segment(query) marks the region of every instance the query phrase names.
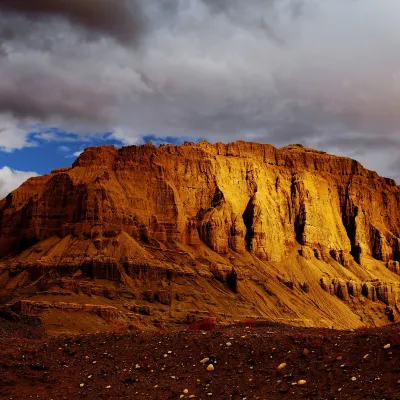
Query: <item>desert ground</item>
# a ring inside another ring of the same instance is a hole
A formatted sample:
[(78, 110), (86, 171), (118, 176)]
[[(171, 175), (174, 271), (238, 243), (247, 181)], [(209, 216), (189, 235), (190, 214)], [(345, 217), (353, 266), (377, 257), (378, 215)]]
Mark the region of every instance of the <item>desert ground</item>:
[(250, 322), (236, 326), (220, 327), (205, 323), (192, 326), (180, 331), (158, 332), (122, 332), (50, 337), (39, 326), (2, 320), (0, 334), (0, 398), (13, 400), (26, 399), (140, 399), (147, 400), (188, 399), (233, 399), (237, 400), (302, 399), (400, 399), (400, 325), (393, 325), (386, 328), (345, 331), (291, 327), (272, 323), (259, 326)]

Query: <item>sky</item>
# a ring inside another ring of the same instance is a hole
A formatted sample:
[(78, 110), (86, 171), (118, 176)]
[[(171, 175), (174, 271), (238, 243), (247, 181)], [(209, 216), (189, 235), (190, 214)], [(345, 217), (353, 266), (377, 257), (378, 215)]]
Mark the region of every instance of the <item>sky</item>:
[(21, 184), (27, 177), (47, 173), (54, 168), (70, 165), (85, 147), (99, 144), (128, 145), (152, 141), (156, 144), (202, 140), (230, 142), (238, 139), (272, 144), (279, 147), (294, 143), (357, 159), (365, 166), (400, 182), (400, 51), (400, 2), (395, 0), (71, 0), (0, 0), (0, 198)]

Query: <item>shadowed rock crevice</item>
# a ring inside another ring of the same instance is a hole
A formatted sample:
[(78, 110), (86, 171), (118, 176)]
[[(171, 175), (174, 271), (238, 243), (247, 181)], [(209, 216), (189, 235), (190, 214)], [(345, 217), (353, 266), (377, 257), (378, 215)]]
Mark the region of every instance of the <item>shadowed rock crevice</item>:
[(302, 245), (306, 244), (305, 226), (306, 224), (306, 210), (304, 198), (305, 196), (305, 192), (304, 183), (298, 179), (297, 175), (293, 173), (291, 184), (291, 210), (289, 213), (291, 219), (294, 215), (294, 228), (297, 242)]
[(244, 224), (246, 228), (245, 238), (246, 248), (249, 252), (253, 250), (253, 242), (255, 233), (254, 232), (254, 221), (256, 217), (256, 213), (258, 212), (257, 207), (254, 201), (254, 195), (251, 200), (249, 202), (242, 216)]
[(223, 193), (218, 186), (216, 189), (210, 206), (214, 208), (221, 205), (224, 203), (225, 203), (225, 198)]
[(232, 268), (231, 272), (227, 274), (226, 279), (226, 283), (233, 293), (238, 293), (238, 279), (237, 274), (234, 268)]
[(396, 237), (395, 237), (393, 238), (392, 239), (393, 259), (393, 261), (400, 262), (400, 238)]
[(361, 249), (360, 245), (357, 240), (357, 228), (356, 219), (359, 213), (359, 208), (356, 206), (354, 204), (350, 197), (350, 183), (343, 192), (343, 188), (339, 188), (339, 195), (341, 204), (341, 208), (342, 220), (348, 236), (351, 245), (351, 249), (350, 253), (353, 257), (355, 261), (359, 264), (361, 263)]
[(383, 251), (383, 238), (381, 232), (375, 228), (376, 227), (371, 226), (370, 231), (370, 244), (372, 252), (372, 256), (376, 259), (382, 261), (383, 261), (384, 256)]

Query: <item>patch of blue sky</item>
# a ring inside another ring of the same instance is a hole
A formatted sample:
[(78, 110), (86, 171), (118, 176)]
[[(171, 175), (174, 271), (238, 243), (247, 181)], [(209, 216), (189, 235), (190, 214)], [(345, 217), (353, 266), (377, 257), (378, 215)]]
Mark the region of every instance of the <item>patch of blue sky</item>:
[[(112, 132), (107, 132), (95, 134), (88, 134), (69, 132), (63, 130), (57, 127), (45, 127), (39, 126), (30, 126), (31, 130), (27, 138), (28, 146), (21, 149), (8, 152), (0, 151), (0, 167), (7, 166), (15, 170), (28, 171), (34, 171), (40, 174), (44, 174), (49, 173), (52, 169), (61, 167), (71, 165), (76, 157), (88, 146), (113, 145), (118, 148), (124, 146), (123, 142), (114, 138)], [(151, 142), (158, 147), (161, 144), (172, 144), (179, 145), (186, 141), (193, 142), (197, 142), (203, 139), (190, 136), (178, 137), (167, 135), (167, 136), (151, 134), (142, 135), (141, 143)]]

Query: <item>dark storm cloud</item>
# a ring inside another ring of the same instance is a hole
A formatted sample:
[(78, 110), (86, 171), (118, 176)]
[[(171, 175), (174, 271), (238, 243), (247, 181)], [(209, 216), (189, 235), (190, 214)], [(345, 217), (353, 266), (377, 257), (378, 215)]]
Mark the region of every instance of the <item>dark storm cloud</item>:
[(50, 115), (71, 119), (107, 122), (107, 107), (114, 102), (113, 93), (108, 93), (100, 87), (96, 89), (88, 79), (86, 83), (73, 81), (68, 75), (63, 75), (62, 71), (55, 71), (44, 63), (32, 64), (28, 69), (21, 65), (7, 64), (4, 60), (0, 62), (0, 69), (7, 75), (7, 80), (0, 80), (0, 110), (11, 113), (16, 117), (24, 118), (29, 117), (44, 119)]
[[(114, 137), (127, 143), (138, 143), (144, 135), (184, 137), (191, 136), (226, 142), (238, 139), (267, 142), (280, 146), (290, 143), (298, 143), (349, 156), (356, 156), (369, 167), (393, 177), (396, 173), (394, 167), (400, 135), (400, 64), (398, 19), (400, 4), (398, 0), (379, 2), (375, 0), (154, 0), (53, 0), (44, 1), (0, 0), (0, 148), (10, 149), (19, 148), (29, 144), (24, 128), (26, 121), (73, 131), (77, 125), (85, 135), (101, 130), (114, 132)], [(139, 38), (141, 46), (135, 46)]]
[[(73, 23), (81, 25), (89, 30), (109, 35), (120, 41), (125, 42), (137, 39), (142, 33), (145, 25), (141, 9), (135, 0), (130, 0), (38, 0), (0, 0), (0, 10), (24, 15), (29, 18), (56, 16), (66, 19)], [(3, 35), (13, 35), (17, 33), (10, 30), (3, 33)]]

